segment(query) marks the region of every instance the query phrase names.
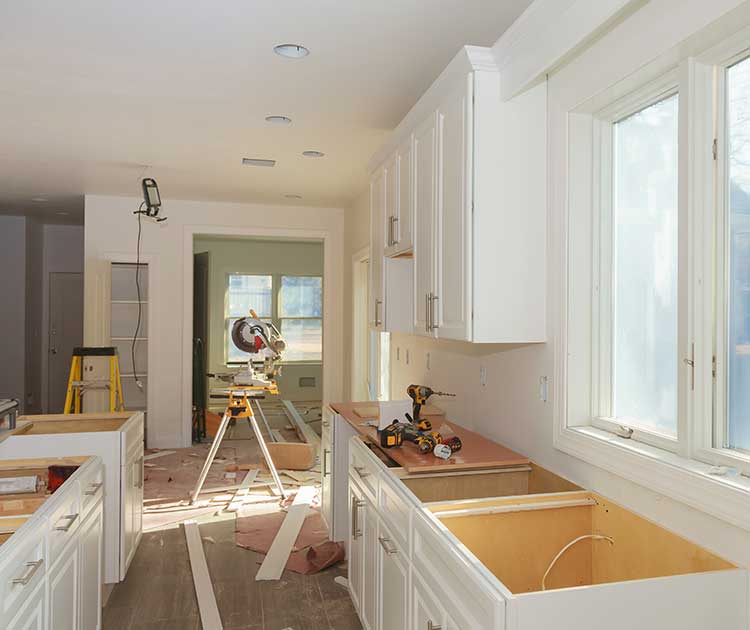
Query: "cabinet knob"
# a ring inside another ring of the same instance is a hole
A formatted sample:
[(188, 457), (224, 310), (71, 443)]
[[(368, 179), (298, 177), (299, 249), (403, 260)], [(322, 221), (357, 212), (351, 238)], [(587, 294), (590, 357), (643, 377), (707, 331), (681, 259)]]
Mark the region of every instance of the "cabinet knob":
[(427, 630), (442, 630), (442, 626), (436, 625), (434, 625), (432, 621), (428, 620), (427, 626)]

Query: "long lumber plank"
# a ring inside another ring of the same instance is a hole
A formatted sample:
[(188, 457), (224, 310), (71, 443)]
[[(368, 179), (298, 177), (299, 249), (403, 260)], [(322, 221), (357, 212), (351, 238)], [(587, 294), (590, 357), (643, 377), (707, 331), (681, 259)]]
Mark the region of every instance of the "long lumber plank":
[(282, 400), (282, 403), (291, 421), (304, 441), (314, 446), (319, 451), (321, 442), (320, 437), (307, 423), (301, 416), (294, 406), (292, 402), (288, 400)]
[(223, 626), (219, 612), (204, 552), (198, 524), (194, 521), (185, 521), (184, 528), (193, 578), (203, 630), (223, 630)]
[(288, 510), (287, 514), (262, 563), (255, 577), (256, 581), (273, 580), (280, 579), (290, 554), (304, 522), (315, 494), (315, 487), (307, 486), (299, 489), (292, 504)]

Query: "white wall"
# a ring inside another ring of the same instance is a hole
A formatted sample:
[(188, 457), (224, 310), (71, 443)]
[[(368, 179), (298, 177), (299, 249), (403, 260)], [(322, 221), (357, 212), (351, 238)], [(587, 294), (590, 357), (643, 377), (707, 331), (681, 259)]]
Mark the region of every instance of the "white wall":
[[(169, 200), (166, 196), (163, 200), (163, 213), (170, 218), (165, 223), (157, 224), (143, 222), (142, 250), (144, 261), (149, 263), (149, 446), (162, 447), (187, 446), (190, 442), (190, 414), (192, 319), (192, 248), (194, 234), (234, 234), (246, 236), (270, 236), (324, 239), (324, 280), (325, 286), (324, 359), (323, 391), (325, 401), (341, 399), (343, 378), (343, 336), (344, 210), (332, 209)], [(109, 343), (109, 298), (108, 269), (111, 260), (135, 261), (137, 222), (132, 213), (139, 207), (140, 198), (87, 196), (85, 200), (85, 304), (84, 339), (88, 346)]]
[[(225, 355), (225, 301), (228, 273), (238, 273), (265, 275), (323, 275), (324, 259), (323, 245), (319, 242), (279, 241), (252, 239), (201, 238), (197, 237), (194, 242), (194, 253), (207, 252), (209, 256), (209, 309), (208, 372), (226, 372)], [(279, 394), (282, 398), (297, 401), (320, 401), (322, 397), (322, 363), (292, 363), (284, 365), (278, 378)], [(311, 377), (315, 379), (316, 387), (302, 388), (298, 385), (300, 377)], [(217, 406), (209, 401), (210, 406)]]
[(0, 295), (2, 299), (0, 310), (0, 333), (2, 337), (0, 359), (0, 398), (17, 398), (22, 405), (25, 398), (25, 327), (26, 305), (25, 301), (26, 287), (25, 269), (26, 263), (26, 225), (24, 217), (0, 216)]
[[(528, 455), (536, 461), (689, 538), (744, 567), (750, 567), (750, 533), (560, 452), (553, 447), (553, 412), (555, 343), (561, 321), (559, 311), (561, 279), (557, 262), (565, 238), (560, 219), (567, 197), (567, 111), (620, 80), (732, 9), (739, 7), (744, 13), (735, 17), (738, 24), (750, 22), (750, 3), (733, 0), (651, 0), (630, 12), (574, 59), (550, 76), (548, 85), (549, 187), (549, 231), (548, 298), (549, 344), (528, 346), (476, 346), (460, 343), (429, 340), (407, 335), (394, 335), (392, 339), (392, 397), (404, 398), (405, 386), (412, 382), (418, 382), (457, 393), (457, 399), (434, 400), (435, 404), (444, 407), (451, 417), (494, 439)], [(550, 377), (549, 403), (539, 399), (539, 378)], [(346, 218), (354, 224), (365, 222), (367, 216), (362, 213)], [(487, 371), (487, 386), (480, 386), (480, 370), (483, 366)], [(410, 366), (404, 365), (407, 348), (410, 356)], [(431, 365), (427, 370), (427, 354)]]
[[(84, 273), (84, 227), (80, 225), (47, 224), (43, 226), (42, 243), (41, 310), (40, 356), (41, 374), (41, 392), (44, 412), (48, 412), (48, 363), (49, 341), (49, 296), (50, 274), (55, 272), (74, 273)], [(81, 338), (77, 343), (83, 343)]]

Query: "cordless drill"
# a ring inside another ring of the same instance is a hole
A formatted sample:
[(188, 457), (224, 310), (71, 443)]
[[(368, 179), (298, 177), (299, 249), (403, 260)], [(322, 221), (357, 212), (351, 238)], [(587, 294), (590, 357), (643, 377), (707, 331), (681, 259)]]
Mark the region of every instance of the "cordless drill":
[(407, 387), (407, 393), (413, 401), (413, 411), (411, 421), (421, 431), (431, 431), (432, 427), (430, 421), (425, 419), (420, 418), (420, 412), (422, 407), (432, 395), (455, 397), (455, 394), (435, 391), (429, 387), (411, 384)]

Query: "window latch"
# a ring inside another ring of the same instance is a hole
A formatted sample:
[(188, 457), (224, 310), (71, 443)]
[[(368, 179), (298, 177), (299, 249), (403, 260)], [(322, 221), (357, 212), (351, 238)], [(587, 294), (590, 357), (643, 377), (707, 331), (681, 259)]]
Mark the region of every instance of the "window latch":
[(683, 359), (683, 361), (690, 369), (690, 388), (692, 392), (695, 388), (695, 345), (693, 342), (691, 345), (691, 357)]
[(620, 437), (624, 439), (631, 439), (634, 432), (633, 428), (620, 425), (615, 433)]

